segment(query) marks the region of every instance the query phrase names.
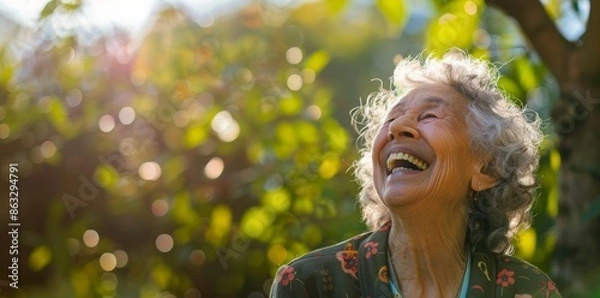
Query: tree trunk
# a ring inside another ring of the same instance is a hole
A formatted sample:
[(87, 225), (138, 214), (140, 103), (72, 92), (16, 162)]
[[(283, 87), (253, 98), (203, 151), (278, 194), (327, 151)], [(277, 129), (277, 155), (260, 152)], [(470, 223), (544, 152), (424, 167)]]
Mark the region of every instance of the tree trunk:
[[(552, 266), (552, 274), (560, 285), (568, 286), (572, 295), (583, 296), (593, 288), (598, 289), (597, 282), (600, 278), (600, 199), (600, 81), (592, 77), (580, 74), (578, 80), (565, 83), (561, 81), (561, 99), (554, 108), (553, 120), (560, 136), (559, 150), (561, 157), (561, 165), (559, 173), (560, 184), (559, 201), (559, 213), (557, 217), (557, 239)], [(568, 70), (574, 71), (577, 65), (573, 63)]]
[(488, 4), (498, 7), (518, 22), (523, 32), (557, 81), (562, 94), (553, 108), (552, 120), (560, 137), (559, 150), (561, 157), (561, 164), (559, 172), (559, 211), (556, 224), (556, 233), (557, 239), (550, 273), (563, 291), (566, 297), (583, 296), (598, 288), (597, 282), (600, 278), (600, 202), (600, 2), (590, 1), (590, 14), (585, 34), (577, 44), (568, 42), (559, 32), (539, 0), (487, 0)]

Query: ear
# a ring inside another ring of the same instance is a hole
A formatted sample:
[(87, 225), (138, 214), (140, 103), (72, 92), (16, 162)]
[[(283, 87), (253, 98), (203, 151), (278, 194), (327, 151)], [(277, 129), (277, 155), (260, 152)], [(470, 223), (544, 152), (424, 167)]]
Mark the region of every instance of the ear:
[(486, 166), (481, 163), (476, 163), (474, 166), (472, 179), (471, 180), (471, 189), (478, 192), (492, 188), (498, 184), (499, 182), (497, 179), (485, 173), (484, 174)]

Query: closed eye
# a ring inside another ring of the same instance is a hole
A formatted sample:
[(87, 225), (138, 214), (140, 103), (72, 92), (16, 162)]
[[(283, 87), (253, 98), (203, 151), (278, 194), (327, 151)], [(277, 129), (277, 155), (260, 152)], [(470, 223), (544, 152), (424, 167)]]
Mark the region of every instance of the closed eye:
[(436, 114), (432, 113), (425, 113), (420, 115), (418, 120), (421, 121), (419, 120), (431, 119), (431, 118), (435, 119), (439, 118)]

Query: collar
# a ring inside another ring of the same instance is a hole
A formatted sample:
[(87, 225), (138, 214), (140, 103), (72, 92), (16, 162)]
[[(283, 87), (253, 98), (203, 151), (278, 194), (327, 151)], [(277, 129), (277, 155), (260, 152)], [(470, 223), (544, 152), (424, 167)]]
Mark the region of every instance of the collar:
[[(395, 275), (390, 274), (388, 250), (388, 239), (391, 226), (391, 222), (387, 222), (361, 242), (358, 249), (358, 273), (362, 297), (395, 297), (390, 285), (391, 277), (395, 279)], [(461, 288), (461, 297), (487, 297), (486, 293), (493, 293), (495, 289), (495, 278), (494, 281), (495, 263), (491, 253), (469, 251), (466, 269)], [(476, 271), (480, 274), (471, 274)]]

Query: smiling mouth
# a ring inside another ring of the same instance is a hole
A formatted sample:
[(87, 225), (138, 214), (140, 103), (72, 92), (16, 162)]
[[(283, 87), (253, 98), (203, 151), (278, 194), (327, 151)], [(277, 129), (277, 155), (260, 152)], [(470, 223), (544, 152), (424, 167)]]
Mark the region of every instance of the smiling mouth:
[(426, 170), (429, 166), (427, 162), (419, 158), (408, 153), (402, 152), (395, 153), (391, 153), (386, 162), (387, 166), (388, 175), (389, 174), (402, 170), (422, 171)]

